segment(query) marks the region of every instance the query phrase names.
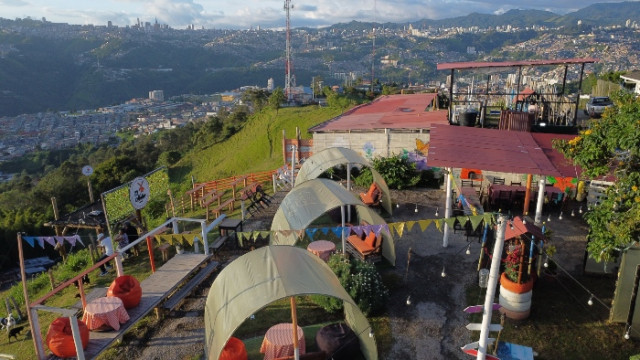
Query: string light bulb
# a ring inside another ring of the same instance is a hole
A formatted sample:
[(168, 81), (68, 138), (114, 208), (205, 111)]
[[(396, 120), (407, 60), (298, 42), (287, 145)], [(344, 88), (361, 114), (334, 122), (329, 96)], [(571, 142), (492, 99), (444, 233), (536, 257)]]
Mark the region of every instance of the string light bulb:
[(578, 211), (580, 215), (581, 214), (583, 213), (582, 206), (580, 206)]
[(549, 214), (547, 218), (547, 222), (551, 222), (551, 214)]
[(564, 219), (563, 218), (563, 212), (561, 211), (558, 218), (560, 220)]
[(572, 209), (571, 214), (572, 217), (575, 217), (575, 211), (576, 210)]
[(468, 244), (467, 248), (465, 253), (468, 255), (469, 255), (471, 254), (470, 249), (470, 244)]
[(510, 229), (513, 230), (514, 230), (514, 228), (513, 221), (510, 221), (509, 226), (510, 224)]
[(399, 208), (400, 206), (400, 205), (398, 202), (396, 205), (396, 208)]
[(548, 268), (549, 265), (548, 260), (548, 256), (545, 256), (545, 260), (543, 264), (544, 267), (547, 268)]
[(444, 264), (443, 267), (441, 274), (441, 277), (444, 277), (442, 278), (446, 277), (447, 273), (446, 275), (446, 270)]
[(526, 223), (526, 218), (523, 217), (522, 219), (522, 223), (526, 225), (527, 221)]
[(589, 299), (587, 303), (588, 303), (589, 306), (592, 306), (593, 304), (593, 298), (595, 297), (591, 294)]
[(372, 329), (370, 329), (369, 333), (369, 337), (372, 338), (374, 337), (374, 333)]
[(412, 304), (411, 300), (411, 296), (409, 295), (406, 300), (406, 305), (409, 306)]
[(418, 204), (416, 204), (414, 212), (417, 213), (418, 213)]
[(438, 217), (439, 215), (439, 210), (438, 212), (439, 208), (437, 206), (435, 213), (435, 217)]
[(630, 324), (627, 328), (627, 329), (624, 335), (624, 339), (626, 340), (630, 339), (630, 331), (631, 327)]

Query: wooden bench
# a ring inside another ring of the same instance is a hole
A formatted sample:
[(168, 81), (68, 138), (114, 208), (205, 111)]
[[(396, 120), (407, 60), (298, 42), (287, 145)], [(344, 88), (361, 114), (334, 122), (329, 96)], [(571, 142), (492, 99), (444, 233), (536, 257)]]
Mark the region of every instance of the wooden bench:
[(219, 217), (223, 209), (226, 207), (229, 212), (232, 212), (235, 208), (235, 200), (234, 198), (230, 198), (221, 204), (217, 207), (211, 210), (216, 216), (216, 218)]
[(219, 267), (219, 263), (215, 261), (211, 261), (207, 266), (202, 269), (192, 278), (184, 285), (167, 299), (162, 306), (165, 309), (170, 311), (175, 309), (179, 307), (187, 296), (192, 293), (194, 289), (213, 273)]
[(223, 235), (218, 238), (211, 244), (210, 248), (214, 254), (221, 248), (229, 237), (228, 235)]
[(359, 258), (363, 261), (378, 262), (381, 258), (381, 252), (382, 236), (380, 235), (376, 236), (374, 232), (370, 232), (363, 240), (359, 235), (350, 235), (347, 239), (346, 248), (345, 250), (355, 257)]

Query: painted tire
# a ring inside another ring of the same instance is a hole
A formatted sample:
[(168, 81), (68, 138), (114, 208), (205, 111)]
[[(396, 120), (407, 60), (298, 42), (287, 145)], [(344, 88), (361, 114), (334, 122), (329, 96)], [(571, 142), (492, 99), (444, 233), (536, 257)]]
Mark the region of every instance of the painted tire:
[(499, 298), (499, 302), (502, 307), (508, 310), (516, 312), (521, 312), (530, 310), (531, 306), (531, 300), (520, 302), (512, 302), (506, 299), (500, 293)]
[(515, 293), (506, 289), (502, 286), (500, 286), (500, 296), (502, 296), (506, 301), (514, 303), (520, 303), (528, 301), (531, 301), (532, 295), (532, 291), (527, 292), (521, 294)]
[(520, 284), (514, 282), (510, 280), (506, 277), (506, 273), (503, 272), (501, 276), (500, 281), (501, 286), (510, 291), (516, 293), (525, 293), (530, 291), (533, 287), (533, 278), (529, 279), (526, 283)]
[(499, 311), (504, 314), (508, 318), (514, 320), (522, 320), (528, 318), (530, 315), (530, 310), (523, 311), (521, 312), (513, 311), (506, 309), (503, 306)]

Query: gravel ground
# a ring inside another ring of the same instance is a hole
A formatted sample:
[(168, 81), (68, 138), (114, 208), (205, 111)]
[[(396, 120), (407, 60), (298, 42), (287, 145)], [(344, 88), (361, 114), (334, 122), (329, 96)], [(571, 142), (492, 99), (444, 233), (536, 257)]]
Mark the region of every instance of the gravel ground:
[[(466, 305), (465, 287), (477, 285), (477, 264), (480, 248), (477, 238), (470, 238), (470, 243), (462, 231), (451, 233), (448, 247), (442, 247), (442, 235), (433, 224), (423, 233), (417, 223), (414, 228), (396, 240), (396, 267), (388, 270), (404, 281), (392, 291), (388, 308), (393, 338), (392, 347), (387, 354), (379, 354), (381, 359), (395, 360), (418, 359), (467, 359), (468, 355), (463, 354), (458, 348), (471, 341), (470, 333), (465, 327), (469, 320), (462, 310)], [(208, 290), (206, 284), (189, 297), (179, 310), (167, 315), (163, 320), (154, 326), (146, 340), (126, 341), (121, 345), (116, 358), (127, 359), (193, 359), (203, 354), (204, 324), (204, 306)], [(571, 271), (579, 271), (583, 253), (586, 227), (581, 220), (566, 215), (563, 221), (552, 220), (548, 226), (554, 230), (554, 242), (558, 249), (557, 258)], [(394, 216), (387, 221), (394, 222), (434, 218), (437, 207), (442, 217), (444, 205), (444, 192), (439, 190), (393, 192), (392, 197), (400, 206), (394, 209)], [(270, 228), (270, 219), (284, 193), (278, 193), (271, 207), (272, 211), (246, 222), (245, 231)], [(471, 255), (464, 253), (469, 244)], [(411, 305), (407, 306), (407, 299), (410, 295)], [(444, 266), (446, 277), (441, 276)], [(408, 263), (409, 249), (411, 249), (411, 257)], [(483, 299), (478, 299), (478, 304), (483, 303)], [(234, 252), (226, 256), (236, 256)]]

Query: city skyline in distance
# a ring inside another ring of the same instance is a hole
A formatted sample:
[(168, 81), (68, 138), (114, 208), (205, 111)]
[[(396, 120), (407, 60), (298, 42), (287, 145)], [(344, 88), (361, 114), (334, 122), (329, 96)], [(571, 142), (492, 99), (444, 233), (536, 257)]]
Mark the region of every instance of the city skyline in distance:
[[(11, 19), (28, 17), (37, 20), (45, 19), (52, 22), (86, 25), (105, 25), (110, 21), (117, 26), (134, 26), (138, 21), (165, 24), (176, 29), (184, 29), (192, 25), (196, 28), (216, 29), (283, 28), (285, 23), (284, 0), (249, 0), (241, 2), (214, 0), (105, 0), (97, 2), (89, 2), (73, 0), (0, 0), (0, 5), (3, 9), (0, 17)], [(292, 27), (320, 27), (354, 21), (384, 23), (388, 22), (399, 23), (429, 19), (436, 20), (468, 15), (474, 13), (493, 14), (497, 15), (513, 9), (529, 9), (549, 11), (561, 15), (572, 12), (596, 3), (617, 3), (621, 1), (547, 0), (524, 4), (520, 1), (508, 0), (497, 2), (486, 0), (351, 0), (347, 1), (325, 0), (293, 0), (291, 14)]]

